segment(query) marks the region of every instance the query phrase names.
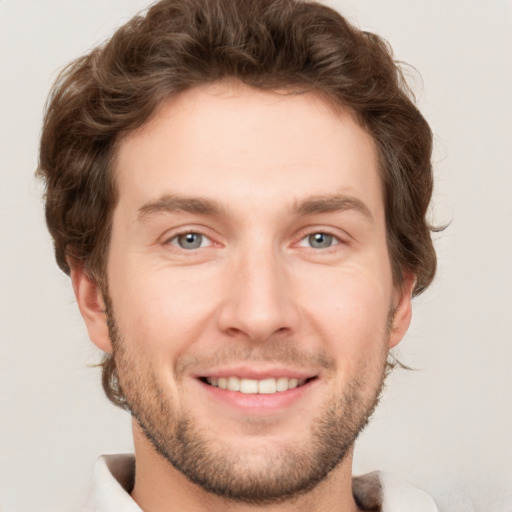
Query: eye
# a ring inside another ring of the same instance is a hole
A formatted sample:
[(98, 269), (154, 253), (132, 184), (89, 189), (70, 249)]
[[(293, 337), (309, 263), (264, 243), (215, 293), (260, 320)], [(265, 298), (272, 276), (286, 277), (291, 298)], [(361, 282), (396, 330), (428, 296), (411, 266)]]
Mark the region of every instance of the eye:
[(205, 236), (199, 233), (193, 232), (188, 232), (177, 235), (168, 241), (170, 244), (186, 250), (192, 250), (197, 249), (211, 245), (211, 241)]
[(341, 242), (334, 236), (330, 234), (322, 232), (318, 232), (309, 235), (305, 237), (300, 241), (299, 245), (316, 249), (327, 249)]

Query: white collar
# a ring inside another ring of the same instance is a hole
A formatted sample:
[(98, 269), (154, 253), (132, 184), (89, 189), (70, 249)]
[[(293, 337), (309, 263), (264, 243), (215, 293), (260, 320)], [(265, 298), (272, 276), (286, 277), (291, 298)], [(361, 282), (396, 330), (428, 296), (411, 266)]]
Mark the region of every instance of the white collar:
[[(135, 457), (131, 454), (120, 454), (116, 455), (105, 455), (99, 458), (95, 466), (92, 484), (86, 503), (79, 511), (83, 512), (142, 512), (141, 508), (134, 502), (129, 493), (133, 486), (135, 470)], [(392, 474), (384, 472), (373, 472), (353, 479), (353, 490), (357, 500), (362, 506), (376, 511), (380, 505), (380, 512), (439, 512), (432, 498), (425, 492), (413, 486), (404, 480)]]
[(143, 512), (131, 497), (129, 493), (133, 485), (135, 470), (135, 458), (133, 454), (117, 454), (115, 455), (104, 455), (99, 458), (95, 465), (90, 491), (84, 506), (80, 508), (80, 512)]

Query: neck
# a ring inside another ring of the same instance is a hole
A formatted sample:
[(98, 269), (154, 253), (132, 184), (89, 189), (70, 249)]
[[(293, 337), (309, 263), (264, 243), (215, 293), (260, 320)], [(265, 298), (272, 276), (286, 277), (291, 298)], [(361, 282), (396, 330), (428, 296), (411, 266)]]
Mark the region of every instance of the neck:
[(173, 511), (188, 512), (289, 512), (311, 512), (315, 511), (328, 512), (355, 512), (359, 511), (352, 494), (352, 465), (353, 449), (349, 450), (345, 457), (329, 475), (313, 489), (307, 493), (277, 503), (263, 504), (252, 504), (242, 503), (218, 496), (206, 491), (189, 480), (156, 451), (134, 421), (133, 426), (136, 463), (135, 483), (132, 493), (132, 498), (143, 510), (153, 512), (169, 512)]

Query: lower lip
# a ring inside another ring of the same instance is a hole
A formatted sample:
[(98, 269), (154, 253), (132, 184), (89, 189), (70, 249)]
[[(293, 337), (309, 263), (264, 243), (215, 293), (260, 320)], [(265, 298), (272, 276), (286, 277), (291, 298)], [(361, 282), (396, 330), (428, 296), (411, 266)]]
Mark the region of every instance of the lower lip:
[(198, 379), (197, 381), (208, 394), (215, 400), (248, 413), (262, 414), (275, 412), (293, 405), (310, 392), (311, 388), (315, 385), (317, 379), (313, 379), (296, 388), (285, 391), (268, 394), (246, 394), (239, 392), (222, 389), (208, 384)]

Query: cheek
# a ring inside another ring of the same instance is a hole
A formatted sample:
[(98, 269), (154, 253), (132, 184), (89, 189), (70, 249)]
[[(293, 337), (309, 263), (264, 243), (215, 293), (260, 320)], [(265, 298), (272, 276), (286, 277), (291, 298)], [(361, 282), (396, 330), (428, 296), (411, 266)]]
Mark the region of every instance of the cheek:
[(212, 281), (206, 276), (199, 276), (196, 270), (193, 279), (189, 272), (180, 272), (162, 268), (145, 268), (139, 264), (127, 264), (122, 269), (120, 264), (116, 271), (111, 274), (109, 283), (117, 322), (124, 337), (134, 346), (141, 345), (148, 356), (163, 357), (166, 353), (175, 357), (186, 350), (194, 339), (199, 339), (213, 313), (215, 306), (215, 297), (219, 295), (214, 293), (212, 286), (205, 286), (204, 284)]
[(376, 352), (380, 352), (379, 347), (386, 344), (388, 335), (388, 318), (391, 305), (391, 285), (383, 286), (381, 281), (372, 278), (372, 274), (346, 269), (334, 273), (327, 279), (323, 280), (315, 279), (305, 285), (309, 290), (308, 299), (304, 306), (304, 311), (308, 318), (313, 329), (329, 342), (333, 351), (343, 360), (356, 362)]

